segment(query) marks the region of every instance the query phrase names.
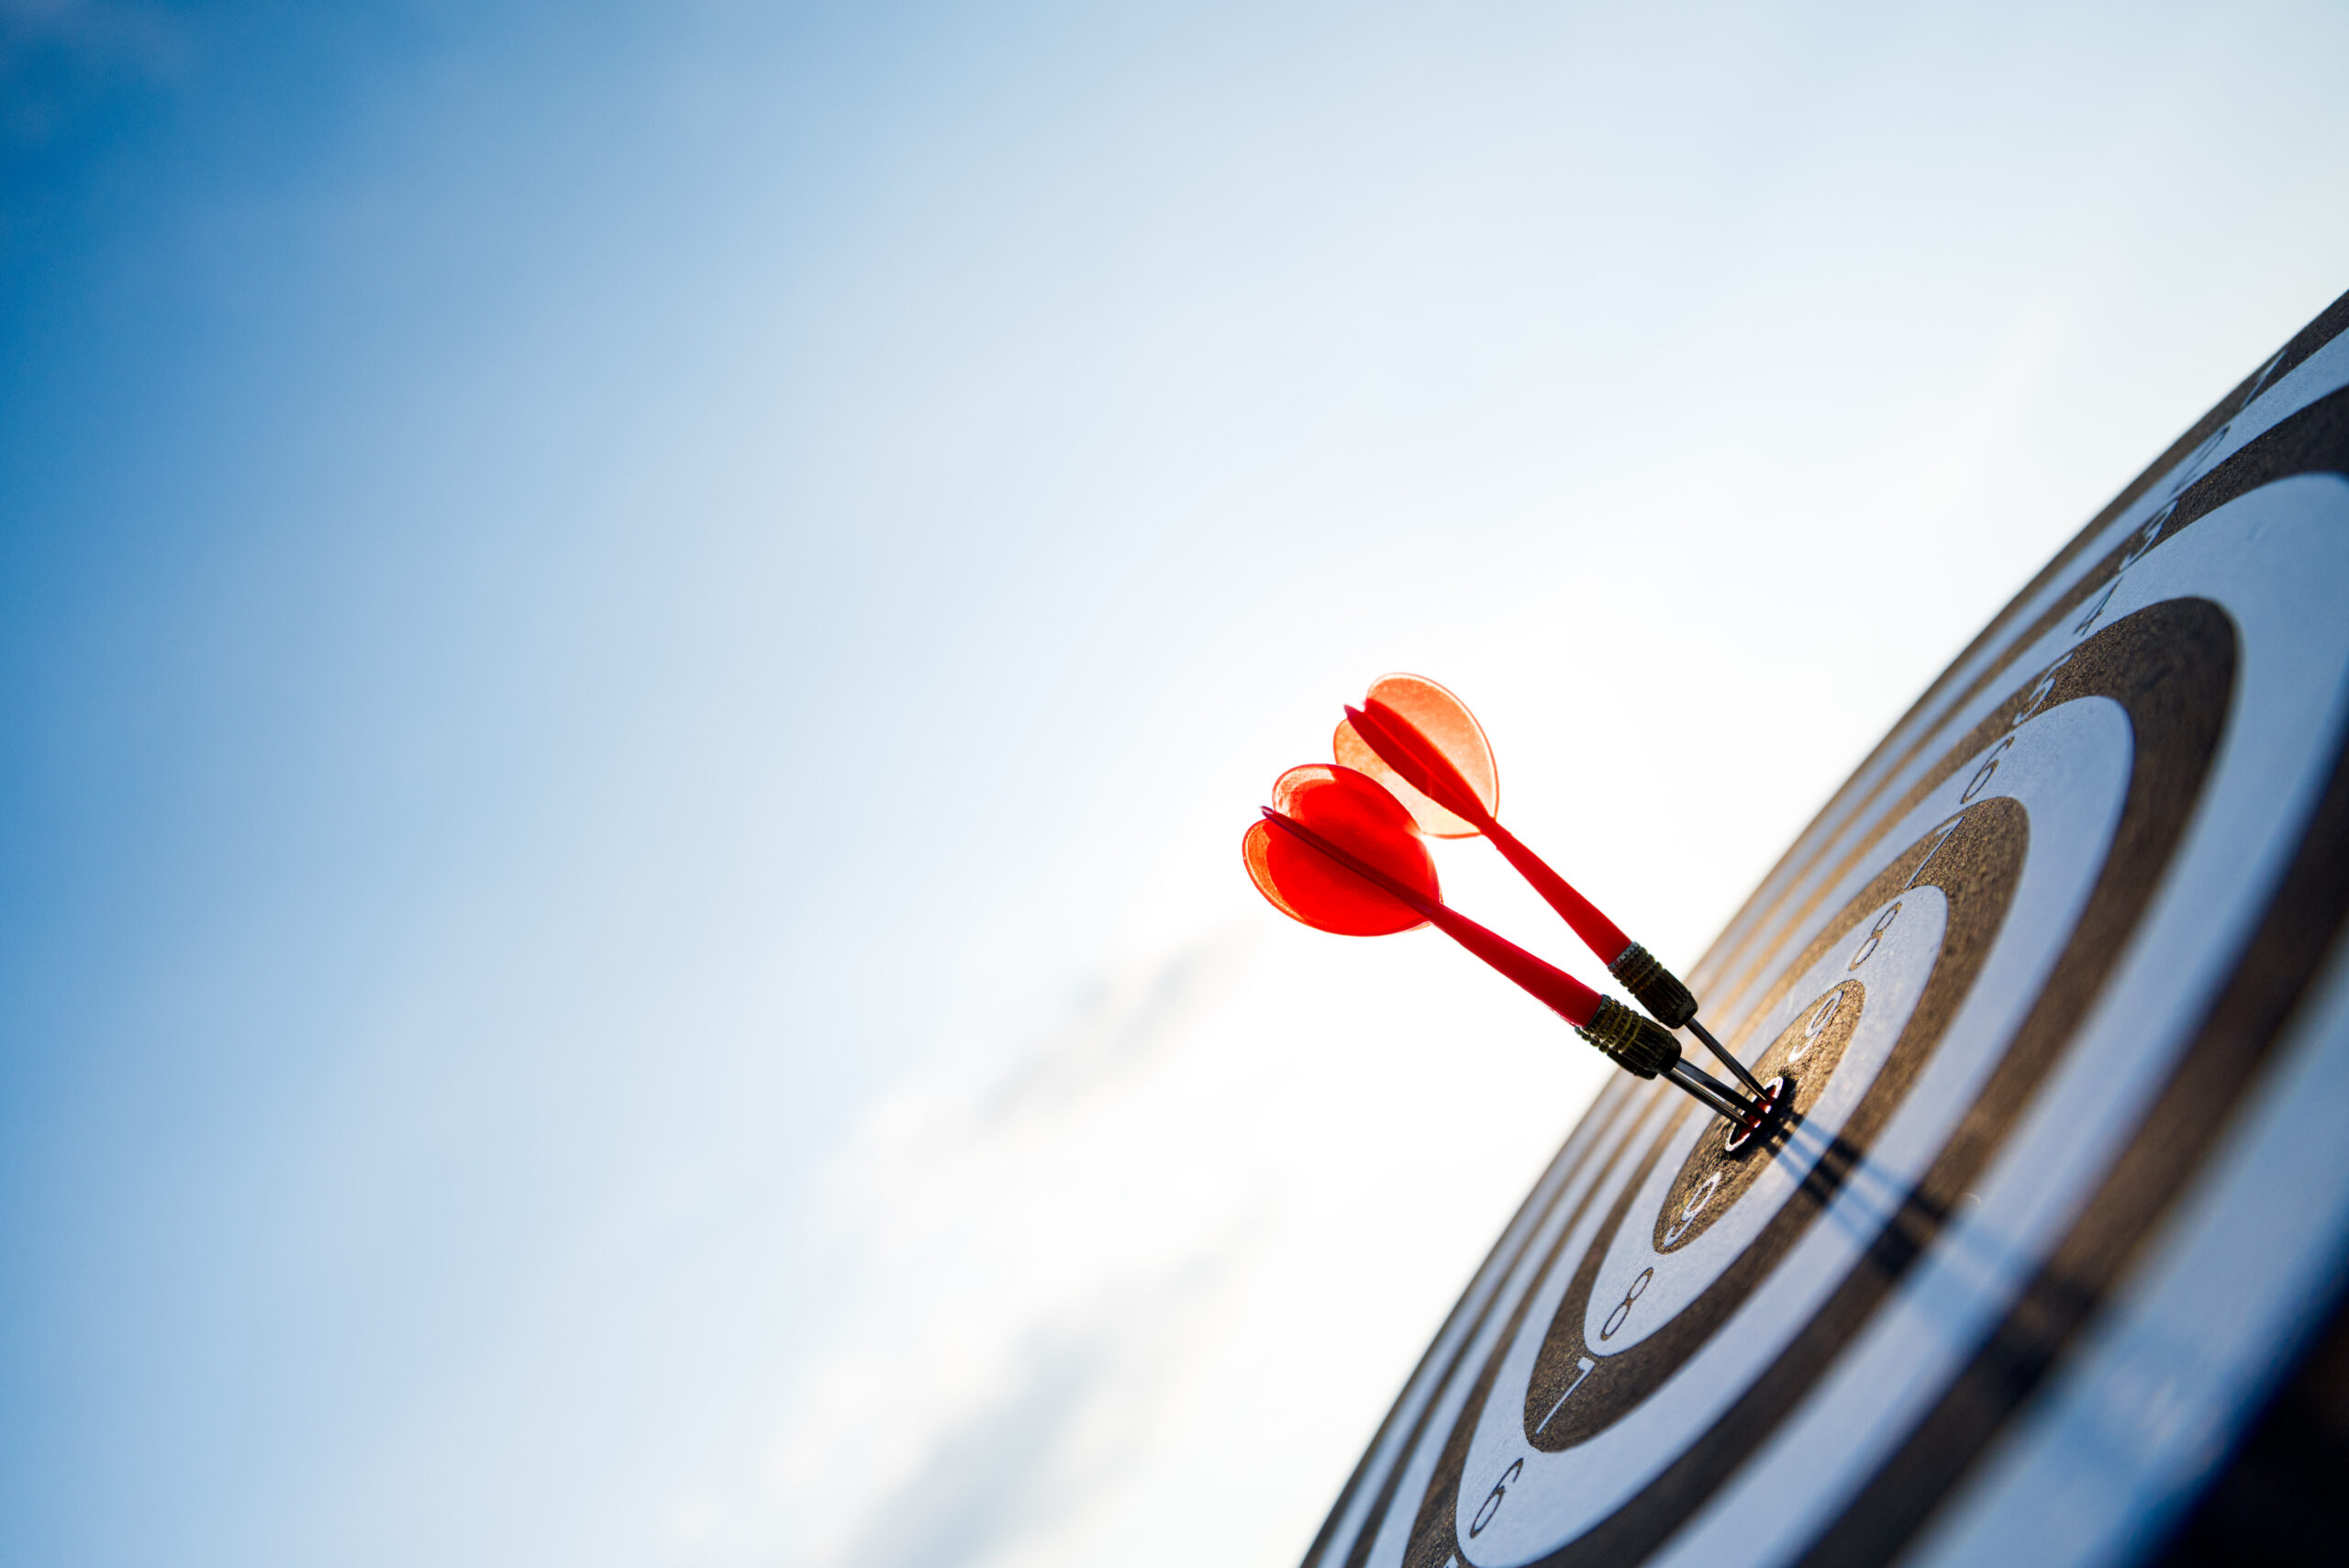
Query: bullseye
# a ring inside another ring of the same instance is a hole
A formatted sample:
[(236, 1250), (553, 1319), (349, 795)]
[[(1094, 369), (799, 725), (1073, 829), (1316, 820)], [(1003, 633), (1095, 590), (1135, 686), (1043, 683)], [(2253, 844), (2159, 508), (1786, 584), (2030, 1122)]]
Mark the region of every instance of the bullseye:
[(1724, 1142), (1724, 1151), (1732, 1154), (1742, 1152), (1767, 1128), (1778, 1120), (1792, 1103), (1793, 1081), (1784, 1073), (1773, 1077), (1764, 1084), (1761, 1096), (1752, 1105), (1746, 1117), (1740, 1119)]

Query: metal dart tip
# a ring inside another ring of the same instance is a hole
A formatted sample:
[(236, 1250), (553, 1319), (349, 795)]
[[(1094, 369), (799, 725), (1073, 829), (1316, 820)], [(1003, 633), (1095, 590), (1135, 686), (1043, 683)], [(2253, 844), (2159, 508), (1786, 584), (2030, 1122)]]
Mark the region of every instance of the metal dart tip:
[(1683, 1059), (1665, 1070), (1664, 1075), (1708, 1108), (1741, 1128), (1757, 1124), (1766, 1111), (1745, 1102), (1730, 1087)]
[(1747, 1088), (1757, 1100), (1767, 1100), (1767, 1092), (1764, 1086), (1743, 1064), (1706, 1029), (1693, 1016), (1687, 1020), (1687, 1027)]

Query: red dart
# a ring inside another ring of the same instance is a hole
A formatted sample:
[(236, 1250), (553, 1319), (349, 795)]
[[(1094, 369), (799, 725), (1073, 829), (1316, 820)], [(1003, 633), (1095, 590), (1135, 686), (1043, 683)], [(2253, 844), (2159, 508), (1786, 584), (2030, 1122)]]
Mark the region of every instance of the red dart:
[(1497, 770), (1483, 728), (1455, 695), (1422, 676), (1395, 673), (1374, 683), (1361, 708), (1350, 706), (1332, 740), (1337, 762), (1378, 778), (1404, 805), (1423, 832), (1441, 837), (1483, 836), (1488, 839), (1654, 1018), (1669, 1029), (1686, 1026), (1758, 1096), (1767, 1096), (1753, 1074), (1695, 1018), (1698, 1005), (1686, 985), (1497, 820)]
[(1270, 903), (1301, 923), (1339, 935), (1383, 935), (1432, 924), (1559, 1014), (1600, 1050), (1640, 1077), (1663, 1073), (1713, 1110), (1747, 1128), (1758, 1129), (1773, 1108), (1766, 1103), (1742, 1104), (1731, 1090), (1681, 1060), (1677, 1044), (1664, 1030), (1442, 903), (1435, 869), (1410, 814), (1385, 787), (1350, 767), (1312, 764), (1289, 770), (1275, 784), (1275, 802), (1243, 837), (1243, 857), (1253, 883)]

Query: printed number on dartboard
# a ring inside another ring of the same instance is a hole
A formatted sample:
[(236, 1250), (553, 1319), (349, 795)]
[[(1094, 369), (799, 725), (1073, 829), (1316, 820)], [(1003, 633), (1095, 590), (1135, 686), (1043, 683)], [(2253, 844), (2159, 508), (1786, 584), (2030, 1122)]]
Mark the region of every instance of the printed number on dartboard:
[(1879, 914), (1863, 942), (1858, 947), (1847, 966), (1847, 972), (1855, 970), (1874, 953), (1892, 927), (1902, 906), (1897, 900)]
[(1508, 1486), (1521, 1473), (1524, 1462), (1521, 1458), (1513, 1461), (1491, 1490), (1472, 1519), (1469, 1528), (1470, 1537), (1475, 1538), (1489, 1524), (1505, 1498)]
[(1601, 1328), (1599, 1338), (1603, 1340), (1609, 1340), (1622, 1327), (1637, 1299), (1643, 1294), (1653, 1278), (1654, 1271), (1652, 1267), (1643, 1269), (1631, 1282), (1625, 1295), (1610, 1312)]
[(1816, 1008), (1804, 1025), (1802, 1043), (1787, 1053), (1787, 1060), (1789, 1064), (1798, 1062), (1814, 1047), (1840, 1008), (1844, 996), (1844, 990), (1839, 989), (1831, 993)]
[[(1662, 1239), (1663, 1246), (1667, 1249), (1675, 1245), (1703, 1212), (1720, 1184), (1723, 1173), (1715, 1170), (1690, 1192), (1675, 1223), (1666, 1229)], [(1627, 1298), (1621, 1309), (1627, 1311), (1630, 1298)]]

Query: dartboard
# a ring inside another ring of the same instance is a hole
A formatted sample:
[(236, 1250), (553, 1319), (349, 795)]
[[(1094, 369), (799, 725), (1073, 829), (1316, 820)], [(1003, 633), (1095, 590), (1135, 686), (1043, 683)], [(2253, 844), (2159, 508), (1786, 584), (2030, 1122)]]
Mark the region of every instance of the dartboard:
[(1934, 683), (1804, 831), (1687, 977), (1718, 1033), (1763, 1076), (1793, 1083), (1793, 1112), (1768, 1140), (1749, 1140), (1660, 1081), (1615, 1074), (1525, 1201), (1404, 1388), (1308, 1554), (1308, 1568), (1562, 1568), (1632, 1563), (2111, 1562), (2139, 1560), (2166, 1540), (2331, 1311), (2349, 1249), (2349, 967), (2340, 948), (2349, 894), (2349, 298), (2267, 361), (2075, 538)]

